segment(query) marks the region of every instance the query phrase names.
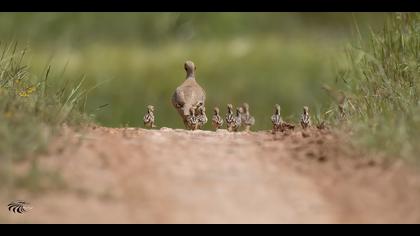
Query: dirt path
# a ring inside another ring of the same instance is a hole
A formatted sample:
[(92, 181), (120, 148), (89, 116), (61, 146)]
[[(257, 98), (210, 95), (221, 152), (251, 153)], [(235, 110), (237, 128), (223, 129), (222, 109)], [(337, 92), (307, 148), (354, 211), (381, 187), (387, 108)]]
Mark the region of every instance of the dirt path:
[[(314, 130), (308, 133), (310, 137), (303, 137), (300, 130), (285, 134), (272, 135), (268, 132), (238, 133), (229, 133), (224, 130), (216, 132), (163, 129), (159, 130), (95, 128), (81, 134), (69, 130), (53, 145), (49, 154), (42, 157), (40, 165), (44, 168), (59, 171), (66, 184), (66, 188), (35, 195), (21, 193), (16, 196), (31, 202), (34, 209), (23, 215), (0, 211), (0, 221), (7, 222), (56, 223), (389, 223), (420, 223), (420, 174), (400, 163), (389, 164), (365, 157), (339, 137), (329, 132)], [(6, 205), (11, 200), (2, 197), (0, 201)]]

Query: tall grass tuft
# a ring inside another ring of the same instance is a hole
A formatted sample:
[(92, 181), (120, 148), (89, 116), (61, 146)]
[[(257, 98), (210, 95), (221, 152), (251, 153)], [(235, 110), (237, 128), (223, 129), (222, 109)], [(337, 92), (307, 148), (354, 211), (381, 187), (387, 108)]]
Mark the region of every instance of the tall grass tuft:
[(30, 73), (29, 66), (23, 63), (27, 50), (25, 49), (20, 49), (17, 43), (8, 44), (0, 44), (0, 187), (10, 185), (14, 185), (20, 181), (12, 171), (12, 167), (20, 161), (26, 160), (31, 156), (31, 162), (36, 166), (36, 162), (32, 157), (44, 150), (51, 138), (57, 133), (59, 126), (65, 123), (72, 125), (81, 124), (89, 120), (81, 111), (83, 99), (87, 91), (81, 91), (80, 84), (70, 91), (66, 86), (56, 89), (50, 85), (48, 81), (60, 79), (51, 75), (51, 69), (49, 66), (41, 78)]
[(355, 43), (346, 50), (348, 62), (347, 67), (339, 70), (338, 77), (339, 90), (327, 89), (336, 99), (338, 105), (334, 110), (334, 114), (331, 118), (338, 118), (339, 124), (354, 131), (354, 137), (356, 142), (390, 154), (410, 160), (420, 161), (419, 155), (420, 151), (420, 102), (419, 98), (420, 68), (420, 13), (396, 13), (391, 15), (379, 32), (371, 32), (366, 40), (359, 35)]

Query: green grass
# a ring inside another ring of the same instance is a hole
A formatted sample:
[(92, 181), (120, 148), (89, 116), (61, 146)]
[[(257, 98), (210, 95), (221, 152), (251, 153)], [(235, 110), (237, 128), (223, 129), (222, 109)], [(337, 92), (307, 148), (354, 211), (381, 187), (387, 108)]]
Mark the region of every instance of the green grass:
[[(4, 43), (0, 45), (0, 141), (0, 178), (1, 182), (0, 187), (20, 185), (25, 184), (20, 180), (26, 176), (17, 177), (13, 172), (12, 167), (21, 161), (31, 159), (33, 165), (36, 165), (36, 155), (45, 150), (50, 139), (58, 133), (60, 125), (66, 123), (73, 126), (87, 122), (88, 118), (84, 114), (80, 112), (83, 104), (85, 92), (81, 89), (81, 82), (72, 89), (70, 84), (59, 87), (50, 86), (50, 81), (58, 82), (59, 78), (50, 75), (51, 68), (46, 66), (42, 75), (38, 76), (31, 73), (28, 65), (24, 63), (27, 49), (19, 47), (17, 43), (7, 44)], [(32, 175), (38, 171), (29, 171), (27, 175), (31, 175), (31, 183), (35, 183), (42, 174)]]
[[(337, 100), (343, 107), (346, 118), (342, 120), (341, 125), (354, 131), (354, 140), (358, 143), (378, 151), (386, 152), (391, 156), (401, 157), (405, 159), (419, 161), (418, 154), (420, 150), (420, 102), (419, 98), (420, 68), (420, 14), (416, 13), (408, 14), (395, 14), (389, 18), (382, 29), (377, 32), (373, 31), (367, 38), (359, 36), (355, 43), (347, 49), (348, 66), (339, 70), (339, 82), (337, 87), (342, 90), (336, 94), (342, 94)], [(340, 116), (339, 109), (334, 109), (335, 113), (334, 119)]]

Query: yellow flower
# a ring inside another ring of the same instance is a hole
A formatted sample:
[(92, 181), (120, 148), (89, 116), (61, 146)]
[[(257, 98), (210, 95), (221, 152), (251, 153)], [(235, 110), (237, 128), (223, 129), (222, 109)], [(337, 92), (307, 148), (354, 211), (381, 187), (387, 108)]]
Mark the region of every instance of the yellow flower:
[(28, 97), (29, 96), (27, 92), (26, 91), (22, 91), (17, 94), (21, 97)]
[(27, 97), (32, 94), (32, 93), (36, 91), (36, 86), (31, 86), (29, 87), (24, 90), (19, 92), (18, 95), (22, 97)]

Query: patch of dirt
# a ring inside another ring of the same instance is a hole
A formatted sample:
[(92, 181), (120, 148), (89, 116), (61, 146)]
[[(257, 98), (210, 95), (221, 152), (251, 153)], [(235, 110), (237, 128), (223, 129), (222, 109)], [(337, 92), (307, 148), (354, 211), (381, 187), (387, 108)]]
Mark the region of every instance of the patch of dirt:
[[(300, 129), (272, 135), (269, 131), (229, 133), (225, 130), (213, 131), (192, 131), (164, 128), (157, 130), (149, 130), (134, 128), (110, 128), (98, 127), (81, 133), (65, 129), (63, 136), (55, 141), (48, 154), (40, 158), (40, 166), (45, 169), (59, 171), (66, 184), (66, 188), (35, 195), (27, 193), (15, 196), (31, 202), (33, 210), (21, 216), (0, 210), (0, 219), (13, 223), (230, 223), (420, 223), (420, 176), (417, 171), (399, 162), (385, 162), (383, 158), (367, 156), (350, 145), (342, 136), (326, 130), (310, 130), (303, 133)], [(3, 195), (0, 201), (6, 205), (13, 199), (6, 199)]]

